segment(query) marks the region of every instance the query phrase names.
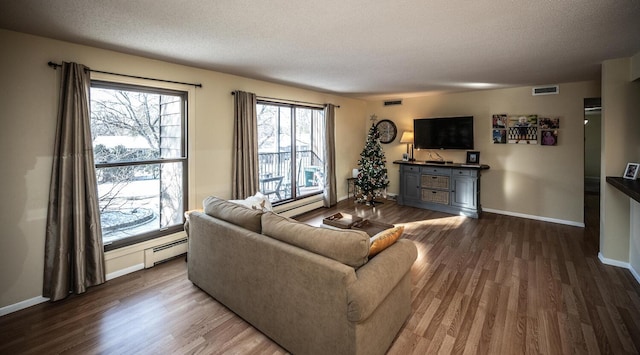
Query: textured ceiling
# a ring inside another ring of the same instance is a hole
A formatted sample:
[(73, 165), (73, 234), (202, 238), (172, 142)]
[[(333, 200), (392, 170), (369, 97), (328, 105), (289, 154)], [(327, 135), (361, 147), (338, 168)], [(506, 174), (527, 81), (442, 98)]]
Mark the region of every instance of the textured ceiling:
[(543, 1), (493, 0), (465, 1), (461, 0), (347, 1), (342, 0), (306, 1), (284, 0), (262, 1), (230, 0), (101, 0), (22, 0), (0, 2), (0, 28), (33, 34), (233, 74), (353, 97), (374, 98), (395, 98), (435, 92), (546, 84), (599, 79), (601, 62), (608, 59), (632, 56), (640, 51), (640, 0), (565, 0)]

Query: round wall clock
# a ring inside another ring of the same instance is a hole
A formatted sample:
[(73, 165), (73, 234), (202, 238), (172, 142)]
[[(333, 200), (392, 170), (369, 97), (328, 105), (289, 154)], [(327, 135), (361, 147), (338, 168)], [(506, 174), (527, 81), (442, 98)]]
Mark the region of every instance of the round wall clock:
[(380, 138), (380, 142), (386, 144), (391, 143), (395, 138), (397, 134), (397, 127), (392, 121), (387, 119), (383, 119), (376, 124), (376, 127), (379, 133)]

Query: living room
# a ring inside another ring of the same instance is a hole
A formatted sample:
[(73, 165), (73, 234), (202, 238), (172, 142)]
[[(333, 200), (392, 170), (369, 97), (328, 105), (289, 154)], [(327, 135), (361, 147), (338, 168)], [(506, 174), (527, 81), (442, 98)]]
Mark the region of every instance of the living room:
[[(359, 98), (246, 77), (95, 47), (2, 29), (0, 33), (0, 42), (5, 49), (0, 60), (3, 92), (2, 99), (4, 129), (0, 141), (3, 162), (2, 207), (1, 221), (5, 227), (1, 240), (0, 309), (6, 314), (44, 301), (42, 294), (44, 255), (44, 239), (59, 90), (59, 73), (47, 66), (47, 62), (77, 62), (102, 71), (202, 84), (202, 88), (184, 87), (189, 93), (189, 172), (188, 209), (197, 209), (208, 195), (230, 198), (233, 128), (233, 90), (244, 90), (263, 96), (341, 106), (336, 111), (336, 151), (340, 152), (336, 160), (337, 195), (340, 200), (347, 197), (347, 181), (356, 165), (365, 141), (372, 114), (395, 122), (399, 133), (412, 129), (413, 119), (425, 117), (473, 115), (475, 120), (475, 150), (481, 151), (481, 163), (489, 165), (490, 169), (482, 173), (482, 207), (486, 212), (580, 227), (584, 227), (584, 98), (603, 97), (603, 127), (600, 252), (602, 261), (640, 272), (640, 265), (630, 265), (630, 199), (604, 182), (604, 176), (621, 176), (627, 163), (639, 160), (640, 143), (638, 139), (640, 106), (639, 101), (640, 53), (606, 59), (601, 64), (602, 76), (591, 80), (553, 83), (559, 85), (559, 95), (533, 96), (531, 85), (496, 89), (422, 95), (402, 96), (402, 106), (383, 106), (387, 96), (367, 100)], [(492, 114), (545, 114), (562, 119), (558, 146), (493, 145), (491, 133)], [(106, 254), (106, 274), (115, 277), (139, 269), (147, 244)], [(401, 158), (407, 148), (398, 139), (384, 146), (390, 183), (388, 193), (397, 194), (399, 190), (399, 168), (391, 162)], [(465, 151), (444, 151), (443, 155), (449, 160), (464, 162)], [(428, 160), (427, 151), (415, 151), (416, 160)], [(182, 233), (162, 238), (162, 244), (183, 237)]]

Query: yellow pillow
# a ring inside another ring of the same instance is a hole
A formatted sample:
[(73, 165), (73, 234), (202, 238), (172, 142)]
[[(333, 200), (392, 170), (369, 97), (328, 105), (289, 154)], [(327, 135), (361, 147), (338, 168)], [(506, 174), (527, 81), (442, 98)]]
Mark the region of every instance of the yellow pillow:
[(379, 253), (394, 243), (402, 235), (404, 230), (404, 226), (398, 226), (380, 232), (375, 235), (371, 238), (371, 244), (370, 248), (369, 257), (372, 257)]

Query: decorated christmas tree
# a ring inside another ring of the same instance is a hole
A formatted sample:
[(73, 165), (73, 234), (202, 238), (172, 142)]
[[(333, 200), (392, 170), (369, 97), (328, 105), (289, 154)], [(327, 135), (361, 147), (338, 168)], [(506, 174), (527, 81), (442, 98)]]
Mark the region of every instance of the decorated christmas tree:
[(386, 159), (379, 141), (379, 133), (375, 125), (376, 115), (371, 115), (372, 125), (369, 131), (363, 151), (360, 155), (361, 157), (358, 162), (359, 168), (359, 172), (355, 183), (361, 195), (357, 201), (373, 205), (376, 197), (386, 194), (386, 188), (389, 184), (387, 178)]

